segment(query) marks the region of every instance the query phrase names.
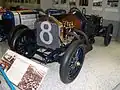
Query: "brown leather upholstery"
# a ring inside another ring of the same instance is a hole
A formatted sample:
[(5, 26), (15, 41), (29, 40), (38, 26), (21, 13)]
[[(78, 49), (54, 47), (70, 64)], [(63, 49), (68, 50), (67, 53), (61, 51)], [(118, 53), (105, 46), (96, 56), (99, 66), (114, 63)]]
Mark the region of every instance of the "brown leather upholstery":
[(81, 23), (80, 19), (79, 19), (73, 14), (67, 14), (67, 16), (62, 19), (61, 22), (65, 21), (72, 22), (75, 28), (77, 29), (81, 29)]

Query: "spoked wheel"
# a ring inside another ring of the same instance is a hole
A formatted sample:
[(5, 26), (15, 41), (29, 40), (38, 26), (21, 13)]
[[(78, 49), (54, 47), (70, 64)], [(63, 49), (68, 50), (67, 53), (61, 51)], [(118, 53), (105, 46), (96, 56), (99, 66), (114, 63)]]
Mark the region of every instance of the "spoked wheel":
[(104, 45), (107, 46), (110, 44), (112, 38), (113, 30), (113, 25), (111, 24), (109, 24), (106, 30), (105, 36), (104, 39)]
[(16, 32), (15, 36), (14, 37), (13, 43), (12, 44), (13, 48), (12, 49), (18, 53), (29, 58), (32, 58), (33, 57), (36, 50), (36, 40), (35, 33), (31, 30), (28, 29), (26, 30), (23, 29), (23, 30)]
[(15, 33), (19, 30), (26, 28), (29, 28), (27, 26), (23, 25), (18, 25), (13, 28), (12, 29), (9, 34), (8, 37), (8, 45), (10, 46), (12, 42), (12, 38), (13, 38)]
[(68, 48), (65, 52), (65, 55), (64, 53), (63, 57), (61, 61), (60, 70), (60, 77), (62, 82), (66, 84), (71, 83), (78, 75), (82, 67), (84, 60), (84, 55), (85, 57), (84, 51), (85, 53), (84, 48), (84, 46), (80, 44), (83, 44), (79, 41), (77, 40), (73, 42)]

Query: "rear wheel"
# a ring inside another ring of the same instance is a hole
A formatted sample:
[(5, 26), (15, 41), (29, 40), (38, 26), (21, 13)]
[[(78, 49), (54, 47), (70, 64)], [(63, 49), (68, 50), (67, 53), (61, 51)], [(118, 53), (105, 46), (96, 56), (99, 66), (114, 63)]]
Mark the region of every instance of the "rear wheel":
[(112, 38), (113, 30), (113, 25), (111, 24), (109, 24), (106, 30), (104, 40), (104, 45), (107, 46), (110, 44)]
[(23, 25), (18, 25), (13, 28), (12, 29), (9, 34), (8, 39), (8, 45), (11, 45), (12, 39), (13, 38), (15, 33), (20, 30), (25, 28), (29, 28), (27, 26)]
[(16, 33), (14, 36), (12, 44), (12, 48), (10, 48), (14, 51), (15, 51), (20, 54), (29, 58), (32, 58), (33, 57), (36, 50), (36, 39), (34, 31), (28, 29), (24, 30), (24, 29), (17, 32)]
[(62, 60), (61, 58), (60, 73), (60, 77), (62, 82), (66, 84), (71, 83), (78, 75), (82, 67), (84, 60), (85, 52), (84, 47), (80, 41), (78, 40), (77, 40), (73, 42), (72, 43), (67, 49), (65, 52), (65, 55), (64, 53)]

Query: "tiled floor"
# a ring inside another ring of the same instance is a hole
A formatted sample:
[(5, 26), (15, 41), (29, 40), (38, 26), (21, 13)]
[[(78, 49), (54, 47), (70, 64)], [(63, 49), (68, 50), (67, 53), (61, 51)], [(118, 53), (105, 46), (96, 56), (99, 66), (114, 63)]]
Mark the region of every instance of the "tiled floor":
[(2, 81), (0, 84), (0, 90), (10, 90), (9, 86), (5, 83), (3, 78), (0, 74), (0, 81)]
[[(120, 90), (120, 85), (119, 87), (120, 79), (120, 43), (118, 43), (114, 41), (107, 47), (106, 48), (103, 44), (103, 39), (99, 38), (97, 38), (95, 43), (94, 46), (93, 50), (87, 54), (85, 59), (83, 67), (79, 75), (75, 81), (73, 83), (66, 85), (61, 82), (59, 76), (59, 64), (55, 63), (47, 65), (46, 65), (49, 69), (48, 73), (41, 87), (41, 90)], [(0, 57), (5, 52), (8, 46), (4, 43), (1, 43), (0, 46)]]

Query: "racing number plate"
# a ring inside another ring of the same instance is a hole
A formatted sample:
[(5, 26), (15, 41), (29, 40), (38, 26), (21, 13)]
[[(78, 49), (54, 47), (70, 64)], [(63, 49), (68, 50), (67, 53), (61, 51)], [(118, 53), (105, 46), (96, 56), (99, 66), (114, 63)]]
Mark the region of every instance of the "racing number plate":
[(43, 46), (47, 48), (55, 49), (60, 47), (60, 43), (59, 36), (60, 34), (59, 33), (60, 31), (58, 25), (54, 23), (52, 23), (48, 21), (41, 21), (37, 23), (37, 43), (39, 46)]

